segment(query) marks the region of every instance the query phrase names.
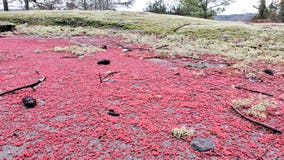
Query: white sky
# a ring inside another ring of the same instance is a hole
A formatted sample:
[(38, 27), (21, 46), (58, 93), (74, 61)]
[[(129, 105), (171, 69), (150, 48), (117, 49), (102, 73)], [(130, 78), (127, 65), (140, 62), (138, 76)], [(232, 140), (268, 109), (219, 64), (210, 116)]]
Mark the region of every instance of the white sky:
[[(228, 6), (226, 8), (225, 12), (224, 12), (220, 14), (234, 14), (251, 13), (255, 13), (258, 11), (252, 6), (257, 6), (259, 2), (259, 0), (235, 0), (235, 2)], [(136, 1), (132, 7), (128, 9), (121, 9), (119, 10), (137, 11), (143, 11), (144, 7), (145, 8), (148, 1), (152, 1), (153, 2), (155, 0), (136, 0)], [(271, 1), (272, 0), (267, 0), (268, 5)], [(170, 0), (165, 0), (168, 1)]]

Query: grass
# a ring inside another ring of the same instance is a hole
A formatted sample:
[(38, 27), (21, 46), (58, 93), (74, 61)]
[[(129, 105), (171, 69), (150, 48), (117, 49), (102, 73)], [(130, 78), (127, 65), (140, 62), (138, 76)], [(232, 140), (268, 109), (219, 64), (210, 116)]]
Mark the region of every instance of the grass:
[(250, 115), (261, 118), (266, 119), (267, 117), (266, 112), (268, 107), (271, 107), (272, 104), (270, 102), (266, 101), (262, 102), (261, 102), (253, 106), (247, 110), (247, 113)]
[(194, 134), (194, 130), (192, 129), (188, 129), (184, 126), (180, 128), (174, 128), (172, 131), (172, 135), (176, 138), (178, 139), (184, 137), (188, 136), (192, 136)]
[(267, 118), (267, 109), (270, 108), (274, 108), (278, 106), (279, 105), (276, 105), (275, 101), (271, 100), (263, 100), (263, 97), (253, 97), (255, 98), (250, 98), (234, 100), (232, 102), (233, 106), (244, 111), (245, 112), (249, 115), (255, 117), (265, 119)]
[(53, 51), (56, 52), (69, 52), (75, 55), (79, 56), (83, 56), (94, 53), (95, 52), (102, 52), (103, 50), (95, 46), (86, 46), (70, 45), (72, 46), (58, 47), (54, 47)]
[[(175, 57), (176, 55), (190, 57), (198, 57), (203, 54), (208, 54), (221, 55), (230, 58), (238, 59), (247, 63), (254, 61), (263, 61), (271, 63), (280, 63), (284, 62), (284, 24), (273, 25), (269, 24), (255, 24), (236, 22), (221, 22), (196, 18), (170, 15), (165, 15), (140, 12), (96, 11), (18, 11), (16, 12), (5, 12), (0, 14), (0, 21), (8, 21), (18, 24), (17, 29), (18, 34), (36, 35), (45, 36), (73, 36), (82, 35), (93, 36), (100, 35), (121, 37), (130, 43), (145, 45), (155, 48), (166, 44), (169, 45), (168, 49), (161, 49), (154, 51), (163, 56)], [(185, 24), (187, 24), (177, 30), (175, 29)]]

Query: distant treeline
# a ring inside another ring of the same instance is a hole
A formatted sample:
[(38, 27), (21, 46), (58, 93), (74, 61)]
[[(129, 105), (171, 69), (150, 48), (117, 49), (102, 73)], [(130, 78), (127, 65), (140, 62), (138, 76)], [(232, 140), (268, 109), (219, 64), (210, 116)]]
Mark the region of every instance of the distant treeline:
[[(22, 5), (18, 5), (22, 7), (18, 9), (28, 10), (31, 9), (52, 10), (61, 9), (69, 10), (73, 9), (88, 10), (109, 10), (114, 9), (119, 6), (124, 6), (128, 7), (132, 5), (133, 4), (135, 0), (18, 0), (20, 4), (24, 4)], [(8, 0), (2, 0), (3, 6), (3, 10), (5, 11), (9, 11), (9, 5)], [(13, 10), (18, 10), (14, 8), (13, 6)], [(14, 3), (17, 1), (13, 1)]]
[(237, 20), (242, 21), (265, 22), (284, 22), (284, 0), (273, 1), (267, 6), (266, 0), (259, 0), (258, 6), (254, 6), (258, 11), (258, 13), (252, 16), (252, 14), (237, 15), (223, 16), (215, 16), (219, 13), (223, 12), (226, 6), (234, 2), (230, 0), (176, 0), (174, 4), (169, 4), (164, 0), (155, 0), (154, 2), (148, 3), (146, 10), (147, 11), (156, 13), (167, 14), (181, 15), (188, 16), (193, 16), (203, 18), (216, 18), (219, 20)]

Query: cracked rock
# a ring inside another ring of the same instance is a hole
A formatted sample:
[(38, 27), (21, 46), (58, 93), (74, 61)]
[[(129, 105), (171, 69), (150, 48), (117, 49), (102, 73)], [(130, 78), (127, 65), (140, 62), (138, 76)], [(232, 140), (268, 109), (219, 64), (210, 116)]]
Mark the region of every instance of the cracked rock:
[(190, 144), (191, 144), (191, 147), (195, 150), (200, 152), (204, 152), (209, 151), (215, 149), (215, 145), (213, 141), (211, 139), (207, 138), (193, 138)]

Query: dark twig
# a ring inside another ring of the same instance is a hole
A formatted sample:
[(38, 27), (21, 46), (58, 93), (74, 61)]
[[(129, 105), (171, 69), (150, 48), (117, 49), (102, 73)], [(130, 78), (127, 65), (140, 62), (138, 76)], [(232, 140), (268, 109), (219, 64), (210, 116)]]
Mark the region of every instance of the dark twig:
[(156, 50), (164, 48), (170, 46), (168, 45), (162, 45), (164, 46), (160, 46), (155, 48)]
[(150, 51), (152, 49), (148, 48), (143, 48), (137, 47), (139, 48), (134, 48), (132, 49), (143, 50)]
[(105, 81), (107, 78), (108, 77), (114, 74), (120, 73), (116, 71), (115, 72), (111, 72), (107, 74), (106, 74), (103, 78), (99, 72), (99, 75), (100, 83), (106, 82)]
[(78, 56), (62, 56), (64, 57), (59, 57), (62, 58), (78, 58)]
[(271, 130), (275, 133), (283, 134), (281, 133), (283, 132), (279, 130), (268, 125), (254, 120), (248, 117), (243, 114), (233, 106), (231, 106), (234, 111), (240, 115), (240, 116), (249, 121), (264, 127)]
[(12, 93), (16, 91), (21, 90), (26, 88), (30, 88), (35, 89), (36, 86), (40, 86), (41, 83), (46, 80), (46, 77), (42, 77), (44, 78), (38, 79), (38, 81), (32, 84), (17, 88), (6, 92), (0, 94), (0, 96), (3, 96), (7, 94)]
[(131, 51), (132, 50), (143, 50), (150, 51), (152, 49), (148, 48), (143, 48), (139, 47), (135, 48), (125, 47), (125, 49), (127, 49)]
[(103, 80), (100, 73), (99, 74), (100, 83), (104, 82), (103, 81)]
[(134, 48), (130, 47), (126, 47), (118, 43), (117, 45), (124, 49), (127, 49), (127, 51), (138, 50), (144, 50), (149, 51), (152, 49), (148, 48), (144, 48), (140, 47)]
[[(126, 51), (139, 50), (144, 50), (149, 51), (154, 50), (150, 48), (149, 48), (135, 47), (137, 48), (126, 47), (120, 44), (116, 44), (122, 48), (128, 50)], [(164, 45), (154, 48), (156, 50), (157, 50), (168, 47), (170, 45)]]
[(254, 93), (258, 93), (268, 96), (273, 97), (273, 95), (271, 94), (259, 91), (252, 90), (250, 89), (244, 88), (240, 86), (236, 86), (238, 87), (234, 87), (237, 89), (249, 91)]
[(185, 24), (184, 24), (175, 28), (174, 30), (173, 28), (173, 32), (176, 32), (180, 29), (186, 26), (191, 25), (191, 23), (187, 23)]

